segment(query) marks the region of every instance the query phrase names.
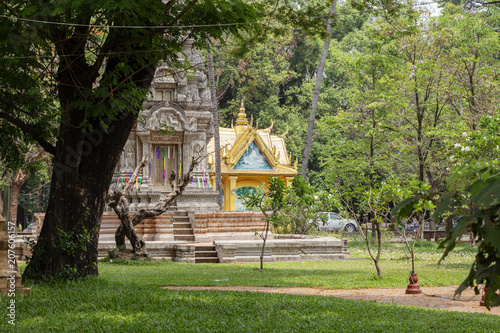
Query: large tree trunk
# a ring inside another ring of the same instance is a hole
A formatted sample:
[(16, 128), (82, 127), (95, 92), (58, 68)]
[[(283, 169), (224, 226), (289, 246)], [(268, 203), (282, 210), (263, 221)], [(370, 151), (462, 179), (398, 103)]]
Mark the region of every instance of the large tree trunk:
[[(115, 167), (119, 159), (123, 148), (136, 121), (138, 112), (131, 102), (126, 89), (113, 91), (113, 98), (122, 99), (128, 105), (116, 118), (100, 117), (89, 117), (86, 109), (78, 109), (73, 102), (86, 99), (80, 93), (85, 89), (92, 89), (93, 79), (89, 77), (87, 64), (76, 59), (70, 64), (62, 62), (58, 73), (61, 83), (59, 87), (59, 98), (63, 111), (57, 146), (52, 162), (53, 168), (49, 201), (42, 229), (37, 243), (33, 249), (33, 253), (22, 278), (42, 279), (58, 277), (67, 278), (98, 274), (97, 261), (99, 232), (101, 219), (106, 203), (105, 198), (111, 182)], [(149, 87), (155, 71), (155, 67), (146, 67), (129, 76), (130, 84), (146, 91)], [(109, 58), (106, 67), (106, 72), (113, 72), (120, 59)], [(80, 87), (74, 84), (74, 77), (79, 78)], [(130, 63), (131, 68), (138, 68), (138, 64)], [(124, 80), (130, 73), (122, 73)], [(89, 126), (81, 126), (85, 121)], [(82, 128), (76, 132), (74, 128)], [(102, 122), (108, 125), (103, 127)]]
[(316, 81), (312, 101), (311, 109), (308, 126), (307, 135), (301, 167), (301, 171), (300, 176), (305, 180), (307, 175), (307, 171), (312, 142), (314, 125), (315, 121), (320, 91), (323, 75), (325, 65), (329, 47), (330, 43), (330, 39), (332, 31), (333, 15), (335, 14), (337, 1), (334, 0), (330, 8), (329, 14), (331, 15), (327, 22), (327, 30), (328, 38), (325, 40), (319, 65), (318, 70), (316, 76)]
[(212, 110), (214, 131), (214, 145), (215, 167), (215, 187), (219, 194), (217, 197), (217, 203), (222, 211), (223, 210), (222, 203), (222, 196), (221, 173), (220, 138), (219, 131), (218, 103), (216, 95), (215, 84), (214, 72), (213, 59), (213, 55), (211, 49), (207, 54), (207, 62), (209, 81), (210, 90), (211, 96)]
[[(40, 236), (30, 261), (23, 276), (30, 278), (54, 277), (64, 273), (68, 267), (77, 271), (77, 275), (93, 275), (98, 273), (97, 266), (97, 251), (98, 239), (101, 217), (105, 207), (105, 195), (110, 185), (115, 166), (119, 159), (122, 148), (125, 144), (136, 118), (134, 113), (130, 112), (121, 119), (120, 125), (116, 124), (106, 133), (104, 129), (97, 127), (87, 136), (81, 137), (76, 140), (69, 138), (62, 139), (53, 160), (54, 171), (53, 172), (48, 206)], [(83, 239), (87, 240), (74, 248), (65, 248), (68, 237), (74, 244)], [(77, 148), (83, 144), (88, 147), (87, 157)]]

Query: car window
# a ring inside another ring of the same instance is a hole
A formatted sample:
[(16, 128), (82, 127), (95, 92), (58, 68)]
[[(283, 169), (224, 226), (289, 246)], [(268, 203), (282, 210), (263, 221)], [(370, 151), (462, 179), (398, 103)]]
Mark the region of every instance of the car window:
[(330, 213), (330, 218), (334, 219), (338, 219), (339, 217), (339, 215), (335, 213)]

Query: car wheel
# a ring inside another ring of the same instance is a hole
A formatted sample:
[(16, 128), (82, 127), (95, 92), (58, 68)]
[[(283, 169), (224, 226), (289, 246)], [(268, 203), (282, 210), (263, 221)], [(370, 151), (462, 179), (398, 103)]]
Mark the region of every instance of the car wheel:
[(350, 232), (354, 232), (356, 229), (354, 225), (353, 224), (349, 224), (345, 226), (345, 231)]

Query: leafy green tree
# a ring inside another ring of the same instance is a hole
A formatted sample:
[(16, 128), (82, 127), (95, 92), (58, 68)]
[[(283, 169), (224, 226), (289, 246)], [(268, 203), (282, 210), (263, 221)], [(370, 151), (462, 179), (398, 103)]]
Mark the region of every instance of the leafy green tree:
[[(115, 166), (144, 101), (157, 64), (160, 59), (179, 67), (177, 55), (185, 38), (194, 38), (200, 46), (210, 37), (219, 38), (226, 32), (238, 34), (242, 29), (257, 29), (258, 25), (217, 25), (222, 23), (242, 23), (258, 21), (259, 4), (248, 5), (240, 1), (216, 1), (164, 2), (149, 0), (140, 1), (90, 2), (59, 0), (41, 3), (28, 0), (2, 2), (0, 12), (10, 18), (0, 20), (0, 30), (4, 35), (0, 49), (9, 75), (2, 76), (2, 87), (7, 86), (5, 102), (0, 108), (1, 127), (5, 133), (21, 133), (35, 141), (52, 155), (53, 170), (49, 202), (41, 234), (24, 274), (25, 278), (41, 279), (60, 276), (69, 277), (97, 274), (97, 252), (98, 228), (105, 204), (104, 195), (108, 189)], [(20, 102), (16, 98), (16, 89), (25, 92), (23, 96), (33, 97)], [(16, 83), (18, 71), (26, 78), (23, 86)], [(5, 149), (11, 153), (17, 151), (12, 145)], [(39, 96), (44, 103), (37, 102)]]
[[(276, 214), (276, 218), (273, 222), (273, 228), (281, 233), (300, 234), (307, 234), (318, 227), (326, 218), (324, 212), (337, 211), (340, 209), (340, 203), (334, 194), (322, 191), (315, 194), (315, 190), (302, 180), (299, 180), (292, 185), (289, 196), (288, 204), (281, 209)], [(304, 187), (300, 191), (294, 190), (296, 186)]]
[(263, 271), (264, 256), (265, 248), (270, 228), (275, 222), (277, 218), (277, 212), (285, 206), (290, 199), (287, 193), (287, 188), (284, 181), (276, 177), (269, 177), (265, 190), (263, 184), (258, 191), (251, 191), (243, 196), (240, 197), (243, 201), (246, 208), (251, 209), (258, 209), (264, 214), (264, 218), (266, 222), (264, 231), (258, 233), (259, 237), (263, 240), (262, 249), (260, 259), (260, 270)]
[(450, 87), (447, 91), (448, 100), (453, 109), (465, 122), (468, 128), (474, 130), (482, 116), (486, 114), (494, 114), (497, 108), (499, 92), (498, 77), (499, 61), (498, 57), (499, 51), (498, 34), (495, 29), (498, 22), (499, 14), (499, 8), (490, 8), (486, 11), (478, 11), (473, 7), (456, 7), (448, 4), (445, 8), (443, 13), (434, 24), (433, 28), (444, 34), (447, 51), (445, 57), (449, 65), (447, 79), (451, 82)]
[(402, 201), (394, 208), (393, 212), (403, 216), (415, 208), (418, 201), (425, 200), (436, 201), (438, 205), (434, 217), (438, 219), (451, 209), (453, 201), (460, 202), (466, 198), (470, 198), (471, 206), (469, 212), (460, 218), (457, 224), (439, 246), (444, 249), (442, 260), (451, 252), (464, 233), (471, 233), (471, 237), (479, 241), (478, 252), (469, 274), (455, 292), (459, 294), (468, 287), (474, 287), (476, 292), (479, 293), (479, 285), (483, 283), (486, 289), (486, 307), (500, 306), (500, 298), (497, 292), (500, 288), (500, 267), (499, 263), (500, 255), (500, 244), (498, 236), (500, 232), (500, 205), (498, 199), (500, 195), (500, 156), (498, 131), (500, 128), (500, 116), (483, 116), (475, 131), (465, 132), (465, 145), (457, 143), (454, 159), (456, 163), (455, 169), (452, 175), (448, 180), (448, 189), (436, 199), (434, 195), (422, 193), (408, 198)]
[(454, 144), (460, 140), (462, 132), (478, 121), (472, 118), (492, 112), (496, 105), (495, 98), (498, 85), (494, 74), (498, 64), (494, 56), (497, 45), (492, 15), (465, 13), (451, 7), (441, 17), (425, 20), (421, 13), (409, 7), (405, 18), (390, 18), (390, 23), (380, 20), (366, 25), (362, 33), (350, 33), (339, 46), (341, 52), (337, 53), (337, 60), (347, 67), (350, 88), (341, 90), (347, 95), (345, 107), (333, 117), (325, 118), (325, 122), (332, 130), (331, 140), (324, 150), (324, 172), (328, 183), (343, 190), (360, 193), (392, 174), (406, 175), (410, 180), (415, 174), (420, 181), (429, 183), (435, 192), (444, 189), (443, 181), (449, 175)]

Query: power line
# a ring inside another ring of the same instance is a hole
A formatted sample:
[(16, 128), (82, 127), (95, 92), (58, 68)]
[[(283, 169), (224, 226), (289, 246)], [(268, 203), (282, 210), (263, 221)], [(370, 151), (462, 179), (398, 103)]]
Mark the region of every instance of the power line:
[[(0, 13), (0, 17), (9, 19), (22, 21), (32, 23), (38, 23), (56, 25), (64, 26), (81, 27), (86, 27), (106, 29), (188, 29), (197, 28), (218, 27), (222, 27), (244, 25), (254, 25), (252, 24), (261, 25), (268, 24), (270, 21), (242, 22), (227, 23), (215, 24), (195, 25), (173, 26), (121, 26), (99, 25), (87, 24), (71, 23), (50, 21), (30, 19), (12, 16), (2, 15)], [(330, 15), (323, 15), (319, 16), (304, 17), (293, 19), (288, 20), (290, 21), (296, 21), (314, 19), (328, 18)], [(274, 22), (278, 22), (277, 20)]]
[[(110, 52), (106, 52), (98, 53), (99, 55), (103, 55), (110, 56), (115, 55), (140, 53), (155, 52), (166, 52), (169, 50), (163, 49), (151, 49), (147, 50), (123, 51)], [(44, 59), (44, 58), (48, 59), (57, 57), (61, 57), (55, 53), (51, 55), (42, 55), (20, 56), (4, 57), (0, 58), (0, 60), (10, 60), (33, 59)], [(71, 57), (82, 56), (95, 55), (93, 52), (92, 54), (90, 49), (89, 51), (91, 53), (83, 53), (85, 54), (80, 53), (66, 54), (62, 55), (62, 57)], [(229, 43), (227, 44), (216, 45), (217, 48), (228, 49), (228, 48), (242, 46), (237, 43)], [(259, 42), (254, 42), (250, 43), (245, 43), (244, 46), (252, 46), (260, 44)]]
[[(111, 28), (114, 29), (188, 29), (197, 28), (218, 27), (222, 27), (244, 25), (254, 25), (252, 24), (262, 25), (269, 24), (269, 22), (282, 22), (284, 21), (273, 20), (249, 22), (239, 22), (215, 24), (195, 25), (173, 26), (122, 26), (118, 25), (116, 26), (73, 23), (51, 21), (30, 19), (20, 17), (4, 15), (0, 14), (0, 17), (13, 20), (17, 20), (25, 22), (46, 24), (77, 27), (85, 27), (107, 29)], [(288, 21), (295, 21), (315, 19), (329, 18), (330, 15), (320, 15), (318, 16), (301, 17), (293, 19), (289, 19)], [(418, 3), (411, 5), (403, 6), (406, 7), (421, 6), (431, 4), (438, 4), (442, 1), (427, 1), (429, 2)], [(377, 12), (381, 10), (376, 10), (373, 12)]]

